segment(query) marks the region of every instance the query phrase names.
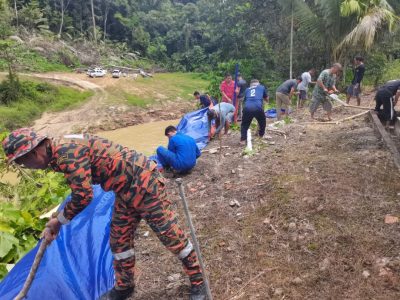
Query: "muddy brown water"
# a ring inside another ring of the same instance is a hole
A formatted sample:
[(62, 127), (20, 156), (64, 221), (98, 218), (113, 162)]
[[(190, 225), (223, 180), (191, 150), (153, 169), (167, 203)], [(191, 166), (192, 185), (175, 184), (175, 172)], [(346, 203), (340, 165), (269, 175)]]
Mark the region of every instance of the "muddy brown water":
[(129, 148), (137, 151), (146, 155), (151, 155), (155, 153), (157, 147), (161, 145), (166, 146), (168, 142), (167, 138), (164, 134), (165, 128), (170, 125), (176, 126), (180, 120), (169, 120), (167, 121), (159, 121), (137, 125), (118, 129), (110, 131), (106, 131), (98, 132), (97, 135), (118, 143)]
[[(98, 132), (97, 135), (103, 137), (146, 155), (151, 155), (155, 153), (157, 147), (161, 145), (166, 147), (168, 140), (164, 134), (164, 130), (168, 125), (172, 125), (176, 126), (179, 122), (179, 118), (178, 120), (160, 121), (153, 122), (137, 125), (109, 131)], [(16, 173), (8, 172), (0, 177), (0, 182), (13, 184), (13, 185), (17, 184), (19, 180)]]

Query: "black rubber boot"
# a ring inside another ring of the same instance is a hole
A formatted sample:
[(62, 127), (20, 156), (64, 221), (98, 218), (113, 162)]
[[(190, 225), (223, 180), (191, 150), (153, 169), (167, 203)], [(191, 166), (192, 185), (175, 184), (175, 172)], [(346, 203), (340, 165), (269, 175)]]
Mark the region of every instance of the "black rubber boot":
[(191, 287), (189, 300), (206, 300), (207, 298), (205, 284), (203, 283), (199, 285), (192, 285)]
[(134, 289), (133, 287), (126, 289), (122, 290), (118, 290), (113, 287), (113, 288), (101, 296), (99, 300), (124, 300), (128, 299), (133, 295)]

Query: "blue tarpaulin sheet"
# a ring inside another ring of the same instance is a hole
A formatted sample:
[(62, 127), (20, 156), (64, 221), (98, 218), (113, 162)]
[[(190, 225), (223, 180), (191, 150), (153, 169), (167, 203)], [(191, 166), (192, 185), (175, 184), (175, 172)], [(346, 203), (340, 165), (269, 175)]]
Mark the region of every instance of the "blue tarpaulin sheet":
[[(83, 300), (98, 299), (100, 295), (112, 288), (114, 281), (114, 274), (112, 266), (112, 256), (109, 244), (109, 230), (114, 198), (114, 192), (104, 192), (100, 186), (94, 186), (94, 198), (88, 207), (73, 219), (71, 223), (62, 227), (58, 237), (47, 249), (28, 294), (28, 300), (45, 300), (49, 299), (66, 300)], [(22, 288), (39, 247), (38, 245), (20, 260), (0, 284), (0, 300), (12, 300)], [(204, 148), (208, 142), (207, 108), (192, 112), (184, 116), (177, 127), (179, 131), (193, 137), (196, 141), (200, 149)], [(70, 199), (67, 198), (64, 204)]]

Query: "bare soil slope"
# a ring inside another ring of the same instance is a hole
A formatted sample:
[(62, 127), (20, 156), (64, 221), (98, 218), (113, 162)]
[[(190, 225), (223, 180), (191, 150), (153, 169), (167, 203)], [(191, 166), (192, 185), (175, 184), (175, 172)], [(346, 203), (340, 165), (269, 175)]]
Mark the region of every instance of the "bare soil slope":
[[(276, 135), (267, 140), (255, 141), (256, 154), (250, 157), (243, 156), (238, 132), (223, 138), (223, 154), (203, 153), (192, 173), (184, 178), (187, 194), (208, 270), (215, 299), (400, 299), (400, 224), (385, 224), (384, 219), (386, 214), (399, 215), (400, 187), (398, 170), (394, 166), (389, 152), (377, 136), (368, 119), (360, 118), (340, 125), (308, 125), (292, 124), (283, 128), (288, 134), (288, 139)], [(149, 228), (144, 224), (139, 231), (136, 244), (137, 254), (137, 289), (135, 299), (187, 299), (187, 283), (176, 258), (167, 252), (151, 232), (149, 237), (142, 236)], [(174, 179), (170, 179), (169, 187), (172, 200), (177, 204), (182, 225), (185, 219)], [(335, 110), (336, 118), (358, 113), (360, 111), (340, 108)], [(302, 111), (296, 118), (309, 121), (308, 114)], [(219, 148), (219, 141), (211, 143), (208, 148)], [(235, 199), (240, 205), (230, 206)]]

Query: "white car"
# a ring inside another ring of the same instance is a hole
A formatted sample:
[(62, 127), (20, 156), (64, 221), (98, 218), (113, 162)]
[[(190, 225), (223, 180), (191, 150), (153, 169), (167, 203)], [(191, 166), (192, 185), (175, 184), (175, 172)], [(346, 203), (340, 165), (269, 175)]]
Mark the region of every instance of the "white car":
[(94, 78), (99, 77), (104, 77), (106, 74), (106, 70), (105, 70), (101, 68), (94, 68), (89, 74), (89, 76)]
[(116, 69), (112, 71), (112, 77), (115, 78), (120, 78), (122, 74), (120, 70)]

